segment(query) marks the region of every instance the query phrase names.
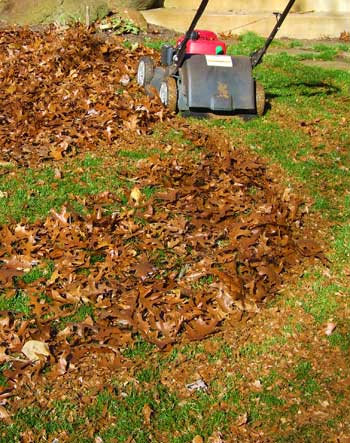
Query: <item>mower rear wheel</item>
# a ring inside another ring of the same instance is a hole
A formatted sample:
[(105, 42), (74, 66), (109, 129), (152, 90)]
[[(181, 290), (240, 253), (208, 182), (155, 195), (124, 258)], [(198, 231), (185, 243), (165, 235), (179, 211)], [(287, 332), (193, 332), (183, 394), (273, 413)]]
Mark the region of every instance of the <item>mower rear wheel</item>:
[(266, 101), (264, 88), (259, 82), (255, 82), (255, 90), (256, 108), (257, 114), (258, 116), (262, 116), (264, 114)]
[(138, 65), (137, 74), (137, 83), (141, 86), (143, 87), (150, 83), (153, 77), (154, 73), (154, 65), (153, 61), (150, 57), (146, 56), (140, 58), (140, 60)]
[(167, 79), (162, 82), (160, 86), (159, 93), (160, 99), (164, 106), (166, 106), (171, 112), (175, 112), (177, 108), (177, 83), (175, 78), (173, 77), (168, 77)]

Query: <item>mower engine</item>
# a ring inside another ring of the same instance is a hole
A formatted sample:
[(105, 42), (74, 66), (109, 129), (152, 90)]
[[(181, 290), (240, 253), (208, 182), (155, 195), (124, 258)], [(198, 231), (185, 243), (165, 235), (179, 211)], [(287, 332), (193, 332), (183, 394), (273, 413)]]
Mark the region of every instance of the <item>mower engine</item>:
[[(203, 30), (196, 30), (192, 32), (190, 38), (186, 44), (186, 54), (200, 54), (211, 55), (226, 54), (226, 44), (222, 41), (220, 41), (215, 33), (211, 31)], [(177, 40), (176, 47), (180, 47), (184, 40), (186, 36), (182, 36), (181, 38)]]

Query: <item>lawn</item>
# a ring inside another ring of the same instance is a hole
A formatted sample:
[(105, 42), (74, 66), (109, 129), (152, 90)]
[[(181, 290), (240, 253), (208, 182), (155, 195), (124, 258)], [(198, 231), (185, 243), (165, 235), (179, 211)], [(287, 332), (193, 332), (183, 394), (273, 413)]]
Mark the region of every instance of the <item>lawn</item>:
[[(0, 442), (130, 442), (140, 443), (347, 442), (350, 438), (349, 294), (350, 216), (350, 103), (349, 94), (350, 72), (303, 64), (312, 57), (289, 52), (304, 43), (279, 41), (254, 74), (266, 89), (268, 104), (264, 117), (243, 122), (240, 118), (199, 120), (168, 114), (157, 100), (146, 98), (134, 80), (138, 57), (156, 52), (154, 41), (146, 47), (129, 44), (124, 37), (97, 42), (93, 32), (75, 26), (65, 31), (2, 30), (0, 34), (1, 88), (0, 127), (0, 273), (1, 368)], [(349, 43), (323, 44), (310, 48), (316, 61), (333, 59), (349, 51)], [(247, 54), (262, 42), (258, 36), (246, 35), (229, 51)]]

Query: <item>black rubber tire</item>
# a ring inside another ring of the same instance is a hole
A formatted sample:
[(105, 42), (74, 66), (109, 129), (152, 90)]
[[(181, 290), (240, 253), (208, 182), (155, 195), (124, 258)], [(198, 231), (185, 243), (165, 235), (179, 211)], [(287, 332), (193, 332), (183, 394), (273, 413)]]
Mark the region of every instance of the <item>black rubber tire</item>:
[(138, 65), (137, 74), (137, 82), (140, 86), (144, 87), (150, 83), (153, 77), (154, 73), (154, 64), (152, 59), (151, 58), (147, 56), (143, 56), (140, 60)]
[(177, 95), (178, 97), (177, 84), (176, 79), (173, 77), (168, 77), (161, 83), (159, 92), (160, 98), (164, 106), (165, 106), (172, 112), (176, 112), (177, 108)]
[(264, 87), (258, 82), (256, 80), (255, 85), (255, 94), (256, 108), (256, 112), (258, 116), (263, 116), (265, 111), (266, 100)]

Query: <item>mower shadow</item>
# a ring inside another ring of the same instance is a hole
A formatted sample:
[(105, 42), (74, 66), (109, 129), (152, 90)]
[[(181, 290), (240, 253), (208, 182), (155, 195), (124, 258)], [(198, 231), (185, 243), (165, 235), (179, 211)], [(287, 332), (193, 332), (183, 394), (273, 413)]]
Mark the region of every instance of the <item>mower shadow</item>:
[(183, 111), (179, 114), (184, 117), (190, 117), (201, 120), (228, 120), (237, 119), (245, 121), (248, 121), (253, 119), (258, 118), (258, 114), (246, 113), (219, 112), (215, 113), (206, 111)]
[[(341, 88), (324, 82), (293, 82), (289, 84), (291, 92), (283, 93), (276, 93), (266, 92), (266, 96), (267, 100), (273, 98), (286, 96), (297, 95), (308, 97), (325, 96), (329, 96), (337, 94), (341, 92)], [(285, 86), (282, 91), (286, 91)]]

